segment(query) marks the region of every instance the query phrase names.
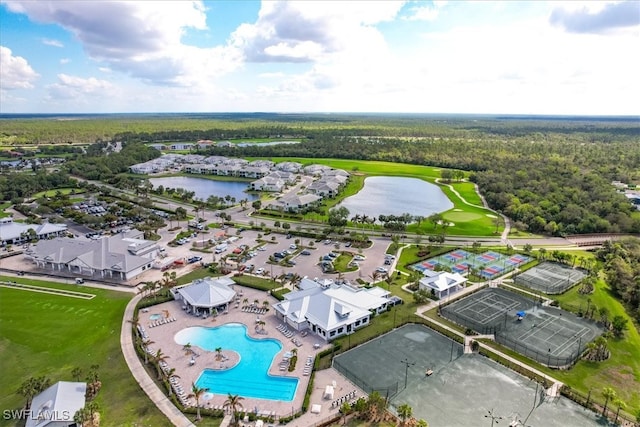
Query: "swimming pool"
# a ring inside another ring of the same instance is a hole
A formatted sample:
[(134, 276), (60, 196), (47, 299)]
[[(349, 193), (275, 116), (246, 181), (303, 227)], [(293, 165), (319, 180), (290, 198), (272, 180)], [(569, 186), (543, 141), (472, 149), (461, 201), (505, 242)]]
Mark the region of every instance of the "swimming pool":
[(164, 316), (161, 314), (151, 314), (149, 318), (151, 321), (155, 321), (159, 320)]
[(248, 336), (246, 326), (242, 324), (232, 323), (213, 328), (197, 327), (184, 328), (175, 335), (174, 340), (181, 345), (189, 343), (212, 352), (219, 347), (237, 352), (240, 356), (240, 361), (236, 366), (228, 370), (220, 371), (205, 368), (196, 381), (197, 387), (208, 388), (209, 392), (225, 395), (229, 394), (238, 395), (243, 397), (283, 401), (290, 401), (294, 399), (299, 380), (295, 378), (270, 376), (268, 372), (275, 356), (282, 348), (281, 343), (274, 339), (254, 339)]

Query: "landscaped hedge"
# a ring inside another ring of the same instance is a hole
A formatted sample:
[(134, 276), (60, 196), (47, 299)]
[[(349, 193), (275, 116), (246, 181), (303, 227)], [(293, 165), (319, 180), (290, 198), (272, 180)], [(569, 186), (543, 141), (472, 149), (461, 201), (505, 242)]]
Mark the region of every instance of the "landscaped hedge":
[(259, 290), (265, 291), (269, 291), (273, 289), (276, 285), (275, 281), (268, 279), (264, 279), (256, 277), (243, 275), (238, 275), (233, 277), (234, 282), (242, 286)]
[(136, 312), (141, 309), (153, 306), (170, 301), (174, 300), (173, 296), (170, 294), (166, 295), (162, 295), (158, 296), (153, 299), (145, 298), (141, 299), (136, 306)]

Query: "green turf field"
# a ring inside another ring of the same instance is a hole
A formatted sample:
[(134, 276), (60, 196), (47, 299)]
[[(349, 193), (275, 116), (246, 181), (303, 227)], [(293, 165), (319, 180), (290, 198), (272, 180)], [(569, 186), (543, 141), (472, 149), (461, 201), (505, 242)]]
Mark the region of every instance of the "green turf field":
[[(97, 398), (102, 418), (100, 426), (169, 426), (169, 422), (148, 398), (133, 379), (120, 350), (120, 327), (125, 306), (133, 294), (31, 280), (10, 278), (0, 276), (0, 280), (9, 280), (27, 284), (85, 292), (97, 295), (89, 300), (0, 287), (0, 381), (0, 409), (20, 409), (24, 403), (25, 399), (14, 392), (20, 384), (31, 376), (48, 376), (53, 383), (61, 380), (74, 381), (70, 371), (79, 366), (86, 374), (92, 364), (100, 365), (99, 375), (103, 385)], [(0, 418), (0, 426), (9, 426), (15, 423)]]

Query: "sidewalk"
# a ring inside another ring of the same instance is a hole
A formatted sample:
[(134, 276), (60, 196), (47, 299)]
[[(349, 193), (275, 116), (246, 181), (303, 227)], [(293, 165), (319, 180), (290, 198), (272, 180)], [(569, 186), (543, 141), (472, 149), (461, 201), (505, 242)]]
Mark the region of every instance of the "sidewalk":
[(132, 328), (128, 321), (133, 318), (134, 309), (138, 301), (141, 299), (141, 295), (137, 295), (128, 304), (125, 310), (122, 322), (121, 333), (121, 348), (127, 364), (133, 376), (140, 386), (149, 397), (154, 404), (166, 415), (168, 419), (174, 426), (181, 427), (190, 427), (195, 425), (182, 413), (178, 410), (149, 376), (137, 355), (133, 343)]

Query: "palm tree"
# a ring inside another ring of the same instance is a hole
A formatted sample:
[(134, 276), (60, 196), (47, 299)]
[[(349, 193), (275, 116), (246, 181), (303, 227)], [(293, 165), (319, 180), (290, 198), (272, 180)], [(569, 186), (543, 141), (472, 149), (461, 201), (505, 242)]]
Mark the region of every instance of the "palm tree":
[(31, 404), (32, 399), (38, 392), (36, 389), (36, 378), (30, 377), (29, 379), (23, 382), (16, 392), (26, 398), (27, 400), (25, 404), (25, 409), (29, 409)]
[(244, 298), (243, 301), (242, 300), (244, 306), (248, 305), (249, 301), (249, 299), (248, 298)]
[(145, 359), (145, 364), (148, 364), (148, 351), (147, 351), (150, 345), (155, 343), (155, 342), (149, 339), (143, 342), (143, 348)]
[(126, 321), (132, 324), (132, 327), (134, 330), (135, 335), (137, 336), (139, 335), (139, 331), (138, 327), (140, 326), (139, 318), (137, 313), (135, 313), (131, 319)]
[(187, 356), (193, 352), (192, 347), (192, 346), (189, 341), (187, 344), (183, 345), (183, 350)]
[(72, 377), (73, 377), (76, 382), (79, 382), (82, 375), (82, 369), (79, 367), (75, 367), (71, 372)]
[(197, 411), (196, 420), (198, 421), (202, 419), (200, 412), (200, 406), (199, 401), (203, 394), (209, 390), (208, 388), (200, 388), (195, 385), (195, 383), (192, 383), (192, 388), (191, 393), (186, 397), (191, 398), (195, 398)]
[(84, 407), (79, 409), (74, 415), (73, 420), (77, 425), (81, 426), (85, 423), (91, 420), (91, 415), (89, 410), (86, 406)]
[(352, 410), (351, 405), (348, 403), (350, 402), (344, 402), (340, 407), (340, 412), (342, 413), (343, 419), (343, 425), (346, 425), (346, 419), (349, 414)]
[(237, 426), (239, 421), (236, 419), (236, 413), (238, 410), (238, 408), (244, 408), (240, 401), (245, 399), (237, 395), (233, 395), (229, 393), (227, 400), (223, 404), (223, 408), (226, 410), (230, 410), (232, 415), (232, 425)]
[(602, 391), (602, 394), (605, 399), (605, 403), (603, 409), (602, 416), (606, 416), (607, 404), (608, 404), (610, 400), (614, 400), (617, 398), (617, 394), (613, 388), (609, 387), (605, 387)]
[(263, 310), (264, 308), (267, 312), (269, 309), (269, 301), (265, 300), (265, 302), (264, 300), (262, 304), (263, 306)]
[(99, 406), (97, 402), (96, 401), (92, 401), (87, 403), (85, 407), (88, 412), (89, 417), (89, 421), (93, 424), (94, 417), (95, 415), (99, 410)]
[(619, 415), (620, 410), (626, 408), (626, 403), (619, 398), (616, 397), (613, 401), (613, 404), (617, 406), (616, 416), (614, 422), (614, 424), (617, 424), (617, 422)]
[[(179, 378), (181, 377), (176, 374), (175, 375), (176, 369), (177, 368), (171, 368), (167, 370), (166, 375), (166, 377), (169, 381), (172, 377), (175, 378)], [(170, 383), (169, 385), (169, 396), (173, 395), (172, 394), (172, 388)]]
[(162, 379), (162, 375), (163, 371), (161, 365), (161, 364), (171, 357), (164, 354), (163, 354), (161, 349), (158, 349), (155, 355), (152, 355), (152, 361), (154, 364), (156, 368), (157, 372), (157, 379), (160, 380)]
[(215, 349), (216, 355), (216, 360), (219, 361), (222, 359), (222, 347), (218, 347)]
[(416, 427), (429, 427), (429, 426), (428, 422), (422, 419), (421, 419), (417, 421)]
[(406, 420), (412, 416), (412, 410), (411, 406), (405, 403), (397, 407), (398, 416), (401, 418), (402, 422), (401, 425), (404, 426), (406, 425)]
[(546, 248), (540, 248), (538, 251), (538, 253), (540, 257), (541, 260), (545, 260), (546, 259), (546, 255), (547, 251)]

